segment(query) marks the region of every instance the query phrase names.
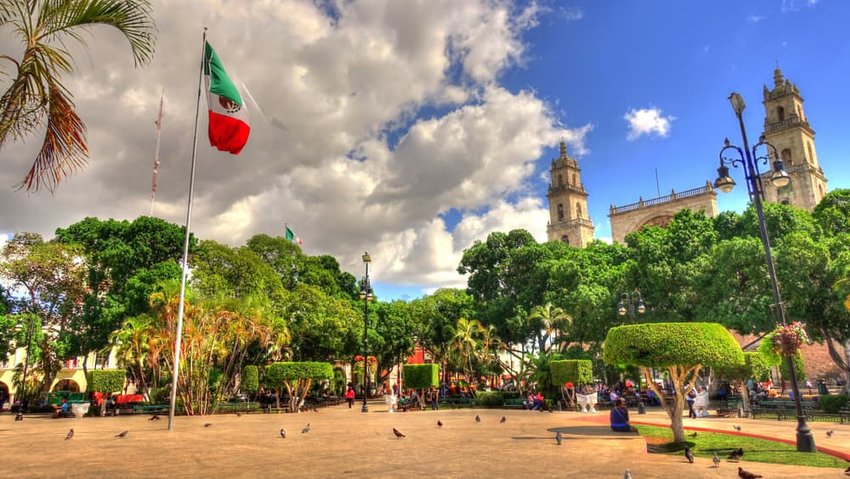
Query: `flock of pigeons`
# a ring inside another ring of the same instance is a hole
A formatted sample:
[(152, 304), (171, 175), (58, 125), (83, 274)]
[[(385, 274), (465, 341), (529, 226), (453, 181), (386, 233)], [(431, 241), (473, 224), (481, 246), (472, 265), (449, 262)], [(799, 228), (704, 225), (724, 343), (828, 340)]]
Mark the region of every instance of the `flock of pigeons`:
[[(745, 470), (739, 466), (738, 469), (738, 475), (740, 479), (756, 479), (761, 478), (764, 476)], [(743, 448), (738, 448), (730, 452), (727, 458), (728, 461), (737, 463), (743, 456), (744, 452)], [(684, 455), (690, 464), (695, 463), (695, 457), (689, 447), (685, 447)], [(714, 451), (712, 459), (714, 467), (719, 467), (721, 463), (720, 457)], [(557, 445), (562, 445), (563, 437), (561, 432), (557, 431), (554, 439)], [(392, 431), (395, 437), (399, 439), (407, 436), (393, 426)], [(129, 435), (129, 430), (125, 430), (113, 436), (116, 438), (125, 438)], [(302, 435), (310, 432), (311, 426), (309, 422), (301, 430)], [(73, 438), (75, 433), (72, 427), (66, 435), (65, 440), (69, 440)], [(286, 440), (287, 434), (285, 429), (281, 428), (279, 432), (279, 437)], [(158, 421), (161, 419), (158, 414), (154, 414), (147, 420), (152, 421)], [(626, 469), (624, 473), (624, 479), (632, 479), (630, 470)], [(505, 424), (507, 420), (507, 416), (502, 416), (498, 424)], [(482, 421), (480, 415), (476, 414), (474, 419), (477, 424)], [(436, 424), (438, 428), (442, 428), (444, 424), (441, 420), (437, 420)], [(739, 425), (733, 425), (733, 429), (740, 432), (743, 428)], [(831, 438), (834, 433), (833, 429), (826, 432), (826, 436)], [(203, 427), (208, 428), (214, 425), (211, 423), (205, 423)], [(697, 437), (698, 433), (694, 432), (688, 437)], [(850, 467), (848, 467), (844, 474), (850, 475)], [(22, 420), (22, 418), (16, 417), (15, 421)], [(237, 417), (241, 417), (241, 413), (236, 413)]]

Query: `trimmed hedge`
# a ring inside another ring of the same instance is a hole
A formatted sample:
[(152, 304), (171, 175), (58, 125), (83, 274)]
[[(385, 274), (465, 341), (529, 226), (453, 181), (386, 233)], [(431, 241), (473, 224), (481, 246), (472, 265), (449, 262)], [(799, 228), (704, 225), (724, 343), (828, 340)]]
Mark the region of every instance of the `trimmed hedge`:
[(698, 364), (707, 367), (720, 367), (744, 364), (743, 352), (733, 336), (721, 324), (694, 322), (690, 323), (649, 323), (619, 326), (608, 330), (603, 349), (603, 359), (608, 364), (623, 364), (636, 365), (653, 368), (664, 368), (672, 366), (694, 366)]
[(241, 375), (240, 382), (241, 390), (246, 393), (250, 393), (252, 394), (258, 392), (259, 388), (259, 374), (258, 367), (254, 365), (248, 365), (243, 368)]
[(405, 364), (403, 369), (404, 379), (404, 388), (423, 389), (439, 386), (439, 364), (416, 364), (418, 365)]
[(333, 378), (333, 369), (330, 363), (316, 362), (277, 362), (268, 366), (265, 370), (265, 380), (267, 384), (272, 387), (279, 387), (283, 385), (284, 381), (290, 380), (309, 379), (326, 379), (328, 380)]
[(560, 386), (568, 382), (576, 384), (586, 384), (592, 382), (593, 378), (593, 368), (592, 361), (583, 359), (581, 360), (558, 360), (550, 361), (549, 366), (553, 385)]
[(90, 391), (105, 393), (113, 393), (123, 391), (125, 384), (126, 370), (93, 370), (88, 373), (87, 380), (88, 385), (87, 388)]
[(740, 380), (744, 381), (751, 378), (758, 380), (762, 380), (769, 375), (771, 367), (777, 364), (771, 362), (775, 359), (764, 355), (758, 351), (755, 352), (744, 352), (745, 363), (722, 367), (715, 368), (715, 372), (720, 378), (732, 380)]
[(847, 406), (848, 402), (848, 396), (841, 394), (836, 395), (824, 395), (820, 396), (819, 401), (820, 406), (824, 412), (835, 414), (839, 413), (841, 409)]
[(505, 403), (504, 397), (502, 393), (497, 391), (483, 391), (476, 393), (475, 401), (475, 405), (481, 407), (502, 407)]

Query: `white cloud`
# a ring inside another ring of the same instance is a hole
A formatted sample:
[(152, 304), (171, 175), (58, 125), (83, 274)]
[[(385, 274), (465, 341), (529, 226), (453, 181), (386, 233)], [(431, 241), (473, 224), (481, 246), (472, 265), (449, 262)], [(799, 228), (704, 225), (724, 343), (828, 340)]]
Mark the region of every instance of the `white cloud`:
[(651, 108), (637, 109), (631, 109), (622, 117), (629, 123), (629, 130), (626, 138), (631, 141), (645, 135), (655, 135), (661, 137), (666, 137), (670, 134), (671, 124), (676, 118), (670, 115), (664, 116), (659, 108), (653, 107)]
[(560, 16), (566, 20), (571, 21), (582, 20), (584, 12), (581, 8), (576, 6), (571, 7), (563, 7), (559, 9)]
[(763, 15), (759, 15), (751, 14), (752, 15), (748, 15), (747, 20), (748, 21), (752, 23), (758, 23), (767, 18)]

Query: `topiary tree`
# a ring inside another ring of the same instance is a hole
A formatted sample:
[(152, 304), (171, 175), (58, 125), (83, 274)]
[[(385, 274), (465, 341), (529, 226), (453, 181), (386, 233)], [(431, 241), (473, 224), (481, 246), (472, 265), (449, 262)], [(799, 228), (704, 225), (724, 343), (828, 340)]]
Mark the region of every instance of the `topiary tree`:
[[(126, 380), (126, 370), (91, 370), (87, 377), (87, 389), (90, 391), (103, 393), (107, 395), (117, 392), (123, 391)], [(105, 415), (106, 403), (106, 396), (101, 400), (100, 415)]]
[(572, 397), (568, 397), (571, 407), (575, 402), (575, 392), (578, 385), (586, 384), (592, 382), (593, 378), (593, 365), (591, 360), (574, 360), (554, 360), (549, 362), (549, 366), (552, 384), (557, 385), (563, 396), (563, 385), (568, 382), (572, 382), (574, 385)]
[(254, 365), (246, 365), (242, 370), (240, 378), (240, 387), (243, 392), (249, 395), (253, 395), (257, 393), (259, 389), (259, 374), (258, 367)]
[(409, 364), (405, 364), (403, 369), (404, 379), (404, 386), (408, 388), (419, 389), (424, 389), (439, 386), (439, 373), (440, 369), (438, 364), (419, 364), (415, 365)]
[(726, 379), (741, 391), (744, 411), (749, 414), (750, 408), (750, 404), (749, 391), (746, 383), (748, 379), (753, 378), (758, 380), (768, 375), (771, 367), (776, 365), (777, 358), (769, 357), (758, 351), (756, 352), (744, 352), (744, 363), (713, 368), (718, 377)]
[(333, 369), (330, 364), (319, 362), (276, 362), (266, 368), (265, 373), (266, 384), (278, 389), (285, 387), (289, 396), (288, 412), (299, 412), (299, 407), (309, 391), (313, 380), (329, 380), (333, 378)]
[[(719, 323), (653, 323), (619, 326), (608, 330), (603, 349), (603, 357), (606, 363), (635, 365), (639, 367), (649, 387), (653, 389), (671, 419), (671, 428), (674, 443), (681, 443), (685, 441), (682, 419), (686, 395), (695, 388), (695, 383), (701, 368), (730, 366), (744, 363), (743, 353), (732, 335)], [(650, 368), (668, 370), (675, 389), (672, 405), (651, 379)]]

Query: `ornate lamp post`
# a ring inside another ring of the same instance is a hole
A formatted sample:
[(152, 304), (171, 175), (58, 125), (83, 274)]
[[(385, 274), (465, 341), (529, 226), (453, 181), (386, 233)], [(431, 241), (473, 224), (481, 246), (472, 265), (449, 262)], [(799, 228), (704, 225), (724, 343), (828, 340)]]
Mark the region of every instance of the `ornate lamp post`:
[[(772, 155), (774, 167), (768, 176), (774, 185), (781, 188), (790, 184), (790, 178), (784, 169), (783, 163), (776, 153), (776, 148), (765, 141), (764, 135), (759, 138), (759, 142), (750, 149), (742, 116), (745, 105), (742, 95), (733, 92), (729, 98), (739, 123), (743, 144), (743, 148), (731, 144), (728, 138), (724, 140), (724, 146), (720, 152), (720, 165), (714, 186), (724, 193), (732, 190), (736, 183), (729, 175), (728, 165), (744, 168), (746, 184), (750, 199), (756, 208), (759, 230), (765, 252), (768, 272), (772, 287), (774, 302), (771, 308), (776, 324), (787, 325), (786, 315), (777, 280), (762, 204), (764, 197), (761, 174), (758, 168), (759, 163), (768, 165)], [(797, 418), (796, 440), (797, 450), (801, 452), (816, 452), (814, 440), (803, 413), (793, 357), (786, 356), (794, 396)], [(733, 157), (726, 157), (727, 151), (738, 153)], [(756, 151), (764, 145), (763, 154), (759, 155)]]
[(619, 316), (624, 316), (628, 313), (632, 322), (635, 323), (636, 314), (645, 314), (646, 308), (639, 290), (635, 289), (635, 291), (630, 294), (625, 292), (621, 295), (621, 299), (618, 304), (618, 312)]
[(363, 357), (364, 365), (363, 390), (363, 400), (361, 409), (361, 413), (368, 413), (367, 399), (369, 390), (368, 375), (368, 304), (373, 298), (373, 291), (370, 284), (369, 273), (369, 265), (371, 258), (367, 251), (362, 257), (366, 269), (364, 278), (361, 281), (359, 297), (364, 300), (364, 353)]

